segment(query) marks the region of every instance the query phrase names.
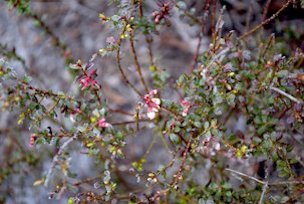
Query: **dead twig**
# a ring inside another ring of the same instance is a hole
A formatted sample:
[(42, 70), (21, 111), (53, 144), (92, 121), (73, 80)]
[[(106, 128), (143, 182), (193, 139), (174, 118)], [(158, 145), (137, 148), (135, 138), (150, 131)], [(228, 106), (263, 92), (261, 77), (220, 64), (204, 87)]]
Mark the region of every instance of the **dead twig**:
[(259, 29), (273, 20), (277, 17), (278, 17), (280, 13), (284, 10), (291, 4), (293, 0), (288, 0), (278, 11), (269, 18), (258, 25), (241, 36), (240, 36), (239, 40), (240, 39), (242, 40), (246, 38), (255, 32)]
[(271, 86), (270, 89), (284, 96), (297, 103), (302, 103), (302, 101), (285, 92), (278, 88), (274, 87)]
[(250, 179), (257, 182), (258, 183), (263, 184), (261, 185), (274, 186), (282, 185), (297, 184), (304, 184), (304, 180), (299, 180), (283, 181), (272, 182), (270, 183), (271, 182), (261, 180), (254, 177), (238, 171), (228, 168), (225, 169), (225, 170), (237, 175)]
[(49, 169), (45, 178), (44, 185), (46, 188), (49, 184), (49, 181), (53, 172), (54, 169), (59, 159), (59, 158), (63, 153), (69, 144), (75, 140), (78, 136), (78, 132), (76, 132), (73, 137), (69, 138), (68, 140), (64, 142), (62, 146), (60, 148), (56, 155), (54, 157), (50, 168)]

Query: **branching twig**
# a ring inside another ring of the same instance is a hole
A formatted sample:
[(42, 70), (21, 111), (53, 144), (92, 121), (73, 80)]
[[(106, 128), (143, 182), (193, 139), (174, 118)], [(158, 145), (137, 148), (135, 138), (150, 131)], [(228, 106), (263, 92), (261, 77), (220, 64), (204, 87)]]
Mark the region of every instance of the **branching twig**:
[[(55, 46), (61, 49), (63, 56), (68, 50), (67, 45), (61, 41), (61, 39), (57, 36), (55, 34), (38, 15), (31, 13), (27, 16), (35, 20), (39, 23), (39, 25), (47, 35), (51, 37)], [(70, 58), (65, 60), (69, 60), (74, 61), (74, 59), (70, 56), (69, 56)]]
[(242, 40), (249, 36), (265, 25), (269, 23), (269, 22), (273, 20), (284, 10), (292, 3), (292, 0), (288, 0), (278, 11), (269, 18), (258, 25), (252, 29), (241, 36), (240, 37), (241, 41)]
[(265, 182), (256, 178), (252, 176), (250, 176), (241, 172), (239, 172), (235, 170), (228, 168), (225, 169), (225, 170), (233, 173), (247, 178), (252, 180), (256, 181), (256, 182), (264, 185), (265, 183)]
[(263, 202), (264, 196), (268, 187), (268, 182), (265, 182), (264, 186), (263, 184), (263, 189), (259, 200), (259, 204), (262, 204)]
[[(126, 75), (123, 70), (122, 68), (121, 61), (120, 51), (121, 47), (121, 39), (120, 39), (117, 44), (118, 46), (116, 56), (117, 65), (120, 72), (123, 78), (123, 79), (127, 85), (129, 85), (141, 98), (142, 96), (142, 95), (138, 89), (127, 79)], [(123, 34), (125, 31), (122, 32), (122, 33)]]
[(179, 183), (177, 182), (181, 179), (179, 178), (182, 177), (184, 166), (185, 166), (188, 153), (191, 147), (192, 142), (192, 138), (191, 137), (188, 141), (187, 145), (183, 153), (182, 162), (179, 168), (179, 169), (175, 175), (175, 179), (173, 181), (171, 185), (173, 186), (177, 184)]
[(47, 187), (49, 183), (50, 178), (57, 163), (59, 159), (59, 158), (70, 143), (75, 140), (78, 136), (78, 132), (76, 132), (73, 137), (69, 138), (68, 140), (64, 142), (62, 146), (60, 148), (56, 155), (54, 157), (50, 168), (49, 169), (44, 182), (44, 186)]
[(1, 54), (5, 56), (9, 59), (11, 59), (11, 58), (16, 60), (20, 62), (26, 71), (30, 70), (30, 69), (26, 64), (25, 60), (17, 53), (15, 48), (14, 48), (10, 50), (6, 47), (7, 46), (0, 43), (0, 54)]
[[(219, 59), (223, 58), (226, 53), (231, 49), (227, 47), (227, 48), (224, 49), (214, 56), (206, 67), (207, 71), (213, 64), (213, 63)], [(202, 66), (201, 69), (203, 68)]]
[(283, 181), (271, 182), (263, 181), (254, 177), (238, 171), (228, 168), (225, 169), (225, 170), (233, 173), (244, 177), (255, 181), (258, 183), (263, 184), (261, 185), (274, 186), (282, 185), (295, 184), (304, 184), (304, 180), (298, 180), (300, 181), (295, 180), (289, 181)]

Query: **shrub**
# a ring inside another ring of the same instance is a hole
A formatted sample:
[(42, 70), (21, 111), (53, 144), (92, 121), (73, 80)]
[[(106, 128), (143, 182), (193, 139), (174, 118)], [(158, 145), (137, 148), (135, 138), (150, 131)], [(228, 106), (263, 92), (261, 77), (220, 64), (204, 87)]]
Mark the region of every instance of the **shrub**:
[[(84, 59), (75, 60), (67, 47), (51, 30), (44, 21), (30, 10), (30, 1), (8, 1), (11, 7), (36, 21), (42, 30), (53, 39), (54, 43), (61, 51), (70, 74), (79, 89), (69, 93), (43, 89), (34, 76), (22, 76), (7, 60), (2, 60), (0, 66), (1, 88), (0, 102), (3, 112), (9, 112), (16, 121), (2, 131), (1, 135), (6, 138), (1, 150), (3, 155), (0, 174), (1, 189), (20, 187), (10, 186), (12, 177), (22, 177), (39, 169), (39, 173), (35, 175), (34, 188), (47, 188), (50, 192), (49, 197), (55, 199), (65, 199), (69, 204), (83, 202), (110, 202), (149, 203), (157, 202), (168, 203), (287, 203), (304, 202), (303, 191), (303, 153), (301, 149), (303, 142), (303, 120), (304, 80), (303, 65), (304, 55), (301, 49), (283, 49), (282, 44), (287, 47), (286, 39), (276, 40), (274, 35), (263, 34), (262, 27), (272, 21), (286, 8), (295, 2), (289, 1), (275, 14), (247, 32), (239, 36), (233, 32), (223, 32), (223, 16), (225, 10), (218, 11), (214, 1), (207, 1), (204, 8), (205, 13), (213, 17), (215, 23), (210, 25), (210, 45), (207, 50), (201, 51), (202, 34), (208, 32), (206, 17), (196, 14), (185, 2), (159, 1), (157, 9), (152, 11), (144, 5), (143, 1), (115, 2), (118, 12), (113, 16), (100, 13), (99, 17), (102, 24), (111, 25), (114, 35), (107, 38), (107, 45), (96, 52), (86, 63)], [(176, 8), (185, 22), (201, 29), (198, 45), (192, 61), (182, 74), (175, 79), (170, 74), (170, 70), (164, 70), (160, 60), (156, 59), (153, 47), (154, 40), (159, 37), (157, 32), (168, 27)], [(111, 108), (112, 103), (104, 93), (104, 87), (97, 77), (102, 74), (94, 63), (98, 57), (102, 59), (107, 56), (115, 56), (117, 69), (124, 83), (136, 95), (129, 95), (134, 104), (120, 110)], [(93, 164), (83, 168), (89, 177), (85, 178), (78, 176), (80, 170), (72, 166), (83, 153), (90, 158)], [(9, 60), (22, 60), (15, 51), (2, 46), (2, 55)], [(149, 65), (142, 64), (137, 44), (144, 44), (147, 49)], [(124, 53), (133, 60), (136, 72), (129, 74), (122, 58)], [(149, 144), (140, 148), (144, 149), (136, 158), (131, 148), (139, 144), (136, 140), (147, 140)], [(9, 199), (12, 195), (3, 195), (2, 200)], [(46, 170), (41, 167), (45, 161), (47, 166)]]

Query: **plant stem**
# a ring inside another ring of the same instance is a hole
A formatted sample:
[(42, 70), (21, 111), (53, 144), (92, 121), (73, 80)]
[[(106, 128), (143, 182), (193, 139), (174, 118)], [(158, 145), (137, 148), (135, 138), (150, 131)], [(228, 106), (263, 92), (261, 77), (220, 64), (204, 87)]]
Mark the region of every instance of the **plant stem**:
[[(131, 89), (133, 89), (141, 98), (143, 97), (139, 90), (128, 80), (123, 70), (121, 63), (120, 51), (121, 47), (121, 39), (119, 39), (118, 43), (118, 47), (116, 55), (117, 66), (123, 78), (123, 79), (127, 85), (131, 87)], [(125, 31), (122, 32), (122, 33), (123, 34)]]
[(270, 89), (284, 96), (297, 103), (302, 103), (302, 101), (300, 101), (300, 100), (285, 92), (275, 87), (272, 87), (271, 85)]
[(145, 89), (145, 92), (148, 93), (149, 91), (148, 87), (145, 81), (143, 76), (142, 71), (138, 58), (134, 43), (134, 35), (132, 31), (130, 34), (130, 43), (131, 49), (133, 56), (136, 68), (137, 71), (141, 82), (143, 85)]
[(269, 18), (258, 25), (241, 36), (240, 37), (240, 38), (238, 39), (243, 40), (255, 32), (259, 29), (273, 20), (284, 10), (292, 3), (292, 0), (288, 0), (278, 11)]
[(56, 155), (54, 157), (50, 168), (49, 169), (44, 182), (44, 186), (47, 187), (49, 183), (50, 178), (52, 174), (57, 162), (58, 162), (59, 158), (63, 153), (64, 151), (70, 143), (74, 141), (78, 136), (78, 132), (76, 132), (73, 137), (69, 138), (68, 140), (64, 142), (62, 146), (60, 148)]

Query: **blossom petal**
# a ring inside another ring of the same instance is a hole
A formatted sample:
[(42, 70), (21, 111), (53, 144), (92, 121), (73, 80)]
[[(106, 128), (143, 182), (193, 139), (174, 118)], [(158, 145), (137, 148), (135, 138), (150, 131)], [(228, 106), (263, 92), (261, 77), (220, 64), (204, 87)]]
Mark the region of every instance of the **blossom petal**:
[(151, 101), (158, 105), (160, 105), (161, 102), (159, 98), (152, 98)]
[(156, 117), (156, 113), (153, 111), (148, 111), (147, 113), (147, 117), (152, 120), (153, 119)]

